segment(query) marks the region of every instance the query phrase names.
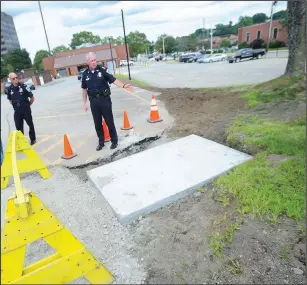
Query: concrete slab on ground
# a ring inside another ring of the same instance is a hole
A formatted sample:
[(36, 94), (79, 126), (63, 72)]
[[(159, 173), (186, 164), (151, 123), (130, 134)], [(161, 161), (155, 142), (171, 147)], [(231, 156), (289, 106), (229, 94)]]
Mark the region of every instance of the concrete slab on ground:
[(141, 215), (145, 215), (173, 202), (178, 199), (182, 198), (195, 190), (196, 187), (206, 184), (232, 168), (252, 158), (251, 156), (214, 142), (195, 135), (191, 135), (186, 137), (161, 145), (86, 172), (90, 179), (97, 188), (102, 194), (112, 209), (119, 221), (123, 224), (128, 224), (132, 222)]

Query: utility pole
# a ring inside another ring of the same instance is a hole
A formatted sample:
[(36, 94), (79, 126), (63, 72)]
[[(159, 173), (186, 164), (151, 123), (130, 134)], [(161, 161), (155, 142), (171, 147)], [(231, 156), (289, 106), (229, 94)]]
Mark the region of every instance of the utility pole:
[(267, 52), (269, 51), (269, 47), (271, 36), (272, 23), (273, 9), (274, 5), (278, 2), (276, 1), (272, 1), (271, 8), (270, 20), (269, 29), (268, 35), (267, 48)]
[(211, 55), (213, 52), (213, 35), (212, 26), (211, 29), (210, 33), (211, 39)]
[(203, 49), (205, 49), (205, 18), (203, 18)]
[(131, 80), (130, 70), (129, 59), (128, 53), (127, 42), (125, 30), (124, 18), (123, 11), (121, 8), (122, 22), (123, 26), (124, 36), (126, 51), (127, 62), (128, 66), (128, 70), (129, 80)]
[(49, 43), (46, 30), (43, 16), (41, 7), (40, 2), (39, 0), (38, 2), (40, 11), (42, 19), (44, 29), (47, 42), (49, 52), (49, 56), (51, 56), (51, 52)]
[(165, 49), (164, 42), (165, 38), (164, 37), (162, 38), (163, 42), (163, 56), (165, 53)]
[(110, 49), (112, 62), (113, 70), (113, 74), (115, 74), (114, 63), (112, 50), (111, 43), (111, 38), (110, 37), (108, 38), (109, 40)]
[(163, 56), (165, 56), (165, 47), (164, 40), (169, 36), (164, 36), (166, 37), (162, 37), (163, 45)]

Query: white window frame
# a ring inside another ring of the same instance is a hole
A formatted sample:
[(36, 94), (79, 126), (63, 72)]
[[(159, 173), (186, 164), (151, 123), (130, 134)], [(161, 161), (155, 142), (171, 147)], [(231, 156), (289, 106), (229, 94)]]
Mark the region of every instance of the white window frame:
[[(274, 29), (273, 27), (272, 39), (273, 39), (277, 40), (278, 36), (279, 30), (276, 26)], [(276, 37), (275, 39), (274, 35), (274, 31), (277, 30)]]
[[(246, 32), (246, 42), (249, 42), (250, 38), (250, 32)], [(248, 38), (247, 40), (247, 36), (248, 34)]]
[[(257, 32), (257, 40), (262, 38), (261, 37), (262, 32), (263, 31), (259, 30)], [(258, 37), (258, 33), (260, 32), (259, 39)]]

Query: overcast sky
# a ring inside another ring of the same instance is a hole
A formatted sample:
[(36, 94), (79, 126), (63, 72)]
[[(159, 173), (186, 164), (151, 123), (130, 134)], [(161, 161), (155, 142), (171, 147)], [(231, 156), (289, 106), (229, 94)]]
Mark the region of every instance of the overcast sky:
[[(137, 30), (146, 34), (149, 40), (154, 41), (159, 35), (164, 33), (175, 36), (182, 36), (187, 35), (202, 27), (205, 18), (205, 28), (209, 28), (218, 23), (228, 24), (230, 20), (235, 24), (240, 15), (252, 16), (253, 14), (263, 12), (269, 15), (270, 11), (271, 1), (239, 1), (235, 2), (225, 1), (182, 1), (178, 2), (172, 1), (166, 2), (140, 1), (40, 1), (44, 17), (46, 28), (51, 49), (62, 44), (66, 45), (70, 44), (73, 34), (84, 30), (93, 32), (101, 37), (108, 36), (123, 36), (123, 32), (120, 9), (124, 9), (126, 33)], [(21, 47), (27, 49), (32, 60), (39, 49), (48, 49), (37, 1), (1, 1), (1, 10), (13, 17)], [(279, 1), (275, 7), (274, 12), (285, 9), (287, 1)]]

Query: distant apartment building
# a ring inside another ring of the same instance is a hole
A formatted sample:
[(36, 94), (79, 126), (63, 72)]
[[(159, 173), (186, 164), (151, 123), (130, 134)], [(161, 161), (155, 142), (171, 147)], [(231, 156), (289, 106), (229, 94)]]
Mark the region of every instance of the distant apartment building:
[[(249, 44), (255, 40), (257, 39), (261, 39), (267, 42), (269, 37), (269, 29), (270, 21), (267, 21), (267, 22), (244, 27), (238, 29), (238, 41), (239, 43), (243, 42), (247, 42)], [(277, 40), (285, 43), (286, 45), (288, 42), (288, 31), (286, 27), (283, 27), (280, 21), (272, 21), (272, 25), (271, 32), (270, 42), (275, 41)]]
[(3, 12), (1, 12), (1, 55), (5, 54), (16, 49), (20, 49), (20, 46), (15, 27), (13, 19), (13, 17)]

